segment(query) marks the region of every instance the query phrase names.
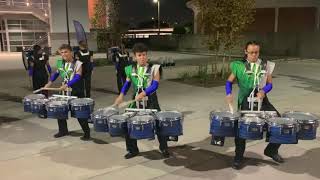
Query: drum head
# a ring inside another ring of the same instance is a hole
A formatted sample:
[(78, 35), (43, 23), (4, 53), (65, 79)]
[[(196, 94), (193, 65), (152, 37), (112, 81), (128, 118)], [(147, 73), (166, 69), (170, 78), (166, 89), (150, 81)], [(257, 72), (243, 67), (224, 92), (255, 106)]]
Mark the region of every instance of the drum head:
[(271, 126), (278, 126), (285, 125), (289, 126), (292, 125), (296, 125), (297, 123), (297, 121), (292, 119), (293, 118), (291, 118), (276, 117), (269, 119), (268, 120), (268, 124)]
[(307, 112), (291, 111), (289, 112), (287, 112), (283, 114), (283, 117), (292, 118), (295, 120), (299, 121), (308, 122), (314, 122), (319, 120), (319, 118), (315, 115)]
[(246, 124), (254, 123), (262, 125), (265, 123), (265, 120), (261, 118), (260, 118), (258, 114), (245, 114), (247, 115), (243, 115), (245, 116), (241, 118), (240, 121), (245, 123)]
[(92, 105), (94, 104), (94, 100), (90, 98), (79, 98), (71, 100), (71, 105), (75, 106), (79, 106)]
[(68, 103), (65, 101), (52, 101), (48, 102), (47, 106), (50, 107), (55, 107), (68, 106)]
[(154, 118), (153, 116), (149, 115), (139, 115), (131, 117), (129, 121), (133, 124), (146, 124), (153, 123), (155, 119)]
[(38, 99), (44, 99), (45, 97), (45, 95), (41, 94), (33, 94), (26, 96), (24, 99), (24, 101), (30, 101)]
[(182, 113), (175, 111), (163, 111), (156, 113), (156, 116), (158, 120), (163, 121), (168, 121), (166, 120), (172, 121), (183, 120), (183, 116)]
[(108, 121), (110, 122), (108, 123), (123, 123), (127, 121), (128, 117), (129, 116), (121, 115), (113, 115), (111, 116), (110, 116)]
[(213, 118), (214, 117), (221, 120), (232, 120), (230, 121), (238, 120), (240, 116), (240, 114), (236, 112), (234, 113), (229, 112), (231, 111), (214, 111), (210, 113), (210, 116), (212, 120)]
[(35, 105), (39, 104), (43, 105), (49, 102), (49, 99), (38, 99), (36, 100), (35, 100), (31, 103)]

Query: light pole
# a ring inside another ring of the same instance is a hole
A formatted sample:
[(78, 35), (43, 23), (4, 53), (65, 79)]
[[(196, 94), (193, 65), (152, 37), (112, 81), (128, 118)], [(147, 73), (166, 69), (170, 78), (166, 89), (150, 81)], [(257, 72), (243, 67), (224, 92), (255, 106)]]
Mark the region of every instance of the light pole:
[(154, 3), (157, 3), (158, 9), (158, 36), (160, 36), (160, 0), (153, 0)]
[(68, 4), (68, 0), (65, 0), (66, 12), (66, 17), (67, 25), (66, 23), (67, 27), (67, 33), (68, 41), (68, 45), (70, 45), (70, 37), (69, 22), (69, 11)]

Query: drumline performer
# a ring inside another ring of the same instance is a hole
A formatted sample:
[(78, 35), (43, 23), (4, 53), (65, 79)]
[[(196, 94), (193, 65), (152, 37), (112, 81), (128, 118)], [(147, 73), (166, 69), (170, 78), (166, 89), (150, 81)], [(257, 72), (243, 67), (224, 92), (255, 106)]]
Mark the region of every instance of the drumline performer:
[[(64, 44), (58, 49), (63, 59), (57, 61), (57, 71), (51, 76), (50, 81), (46, 84), (44, 88), (49, 88), (56, 79), (60, 76), (64, 82), (62, 86), (60, 87), (62, 91), (68, 91), (68, 88), (72, 88), (71, 95), (76, 97), (81, 98), (85, 97), (84, 86), (82, 75), (82, 63), (73, 57), (71, 45)], [(58, 123), (59, 131), (53, 137), (57, 138), (65, 136), (69, 134), (67, 124), (67, 119), (57, 119)], [(84, 134), (80, 139), (85, 141), (90, 140), (90, 129), (88, 123), (88, 119), (77, 118), (81, 127), (84, 132)]]
[[(239, 87), (238, 102), (238, 110), (251, 110), (272, 111), (276, 111), (278, 116), (280, 116), (279, 112), (275, 108), (268, 100), (267, 95), (272, 89), (272, 74), (275, 64), (271, 62), (263, 60), (259, 58), (260, 50), (260, 46), (256, 41), (251, 41), (246, 44), (245, 51), (246, 55), (244, 59), (240, 60), (236, 60), (231, 63), (230, 67), (232, 72), (227, 81), (225, 86), (226, 92), (226, 98), (228, 103), (231, 104), (233, 103), (232, 85), (236, 79)], [(235, 151), (235, 157), (232, 166), (235, 169), (239, 169), (242, 167), (243, 159), (244, 151), (245, 153), (246, 140), (236, 136), (239, 133), (235, 133), (236, 135), (235, 140), (234, 138), (236, 148)], [(265, 149), (264, 154), (279, 163), (283, 163), (284, 161), (282, 157), (278, 154), (278, 150), (281, 144), (269, 143)], [(239, 127), (236, 123), (234, 127)], [(264, 75), (263, 71), (267, 72)], [(258, 102), (253, 102), (256, 100)]]

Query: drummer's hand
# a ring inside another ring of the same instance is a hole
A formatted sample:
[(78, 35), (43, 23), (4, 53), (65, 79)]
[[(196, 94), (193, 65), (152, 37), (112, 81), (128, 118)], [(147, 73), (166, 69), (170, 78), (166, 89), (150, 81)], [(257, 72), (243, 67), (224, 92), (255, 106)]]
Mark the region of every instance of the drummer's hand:
[(146, 93), (144, 92), (142, 92), (136, 96), (135, 100), (138, 101), (142, 101), (145, 96), (146, 98)]
[(67, 84), (62, 85), (60, 88), (62, 91), (67, 91), (68, 89), (68, 88)]
[(230, 94), (226, 96), (226, 100), (228, 104), (233, 104), (233, 96), (234, 95)]
[(265, 97), (265, 92), (261, 90), (257, 93), (257, 98), (262, 99)]
[(114, 103), (116, 105), (118, 105), (122, 103), (123, 101), (123, 94), (120, 94), (116, 99)]

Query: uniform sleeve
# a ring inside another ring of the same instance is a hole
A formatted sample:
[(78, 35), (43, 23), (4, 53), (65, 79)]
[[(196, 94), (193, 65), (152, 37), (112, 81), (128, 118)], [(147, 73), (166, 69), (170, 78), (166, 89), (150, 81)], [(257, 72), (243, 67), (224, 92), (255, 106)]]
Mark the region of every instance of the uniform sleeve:
[(232, 61), (234, 62), (231, 62), (230, 67), (232, 74), (236, 76), (237, 78), (238, 67), (238, 63), (236, 61)]
[(89, 51), (91, 52), (89, 53), (91, 58), (93, 55), (93, 51)]
[(125, 66), (125, 71), (126, 77), (130, 79), (131, 80), (130, 70), (131, 66), (127, 66), (126, 68)]

